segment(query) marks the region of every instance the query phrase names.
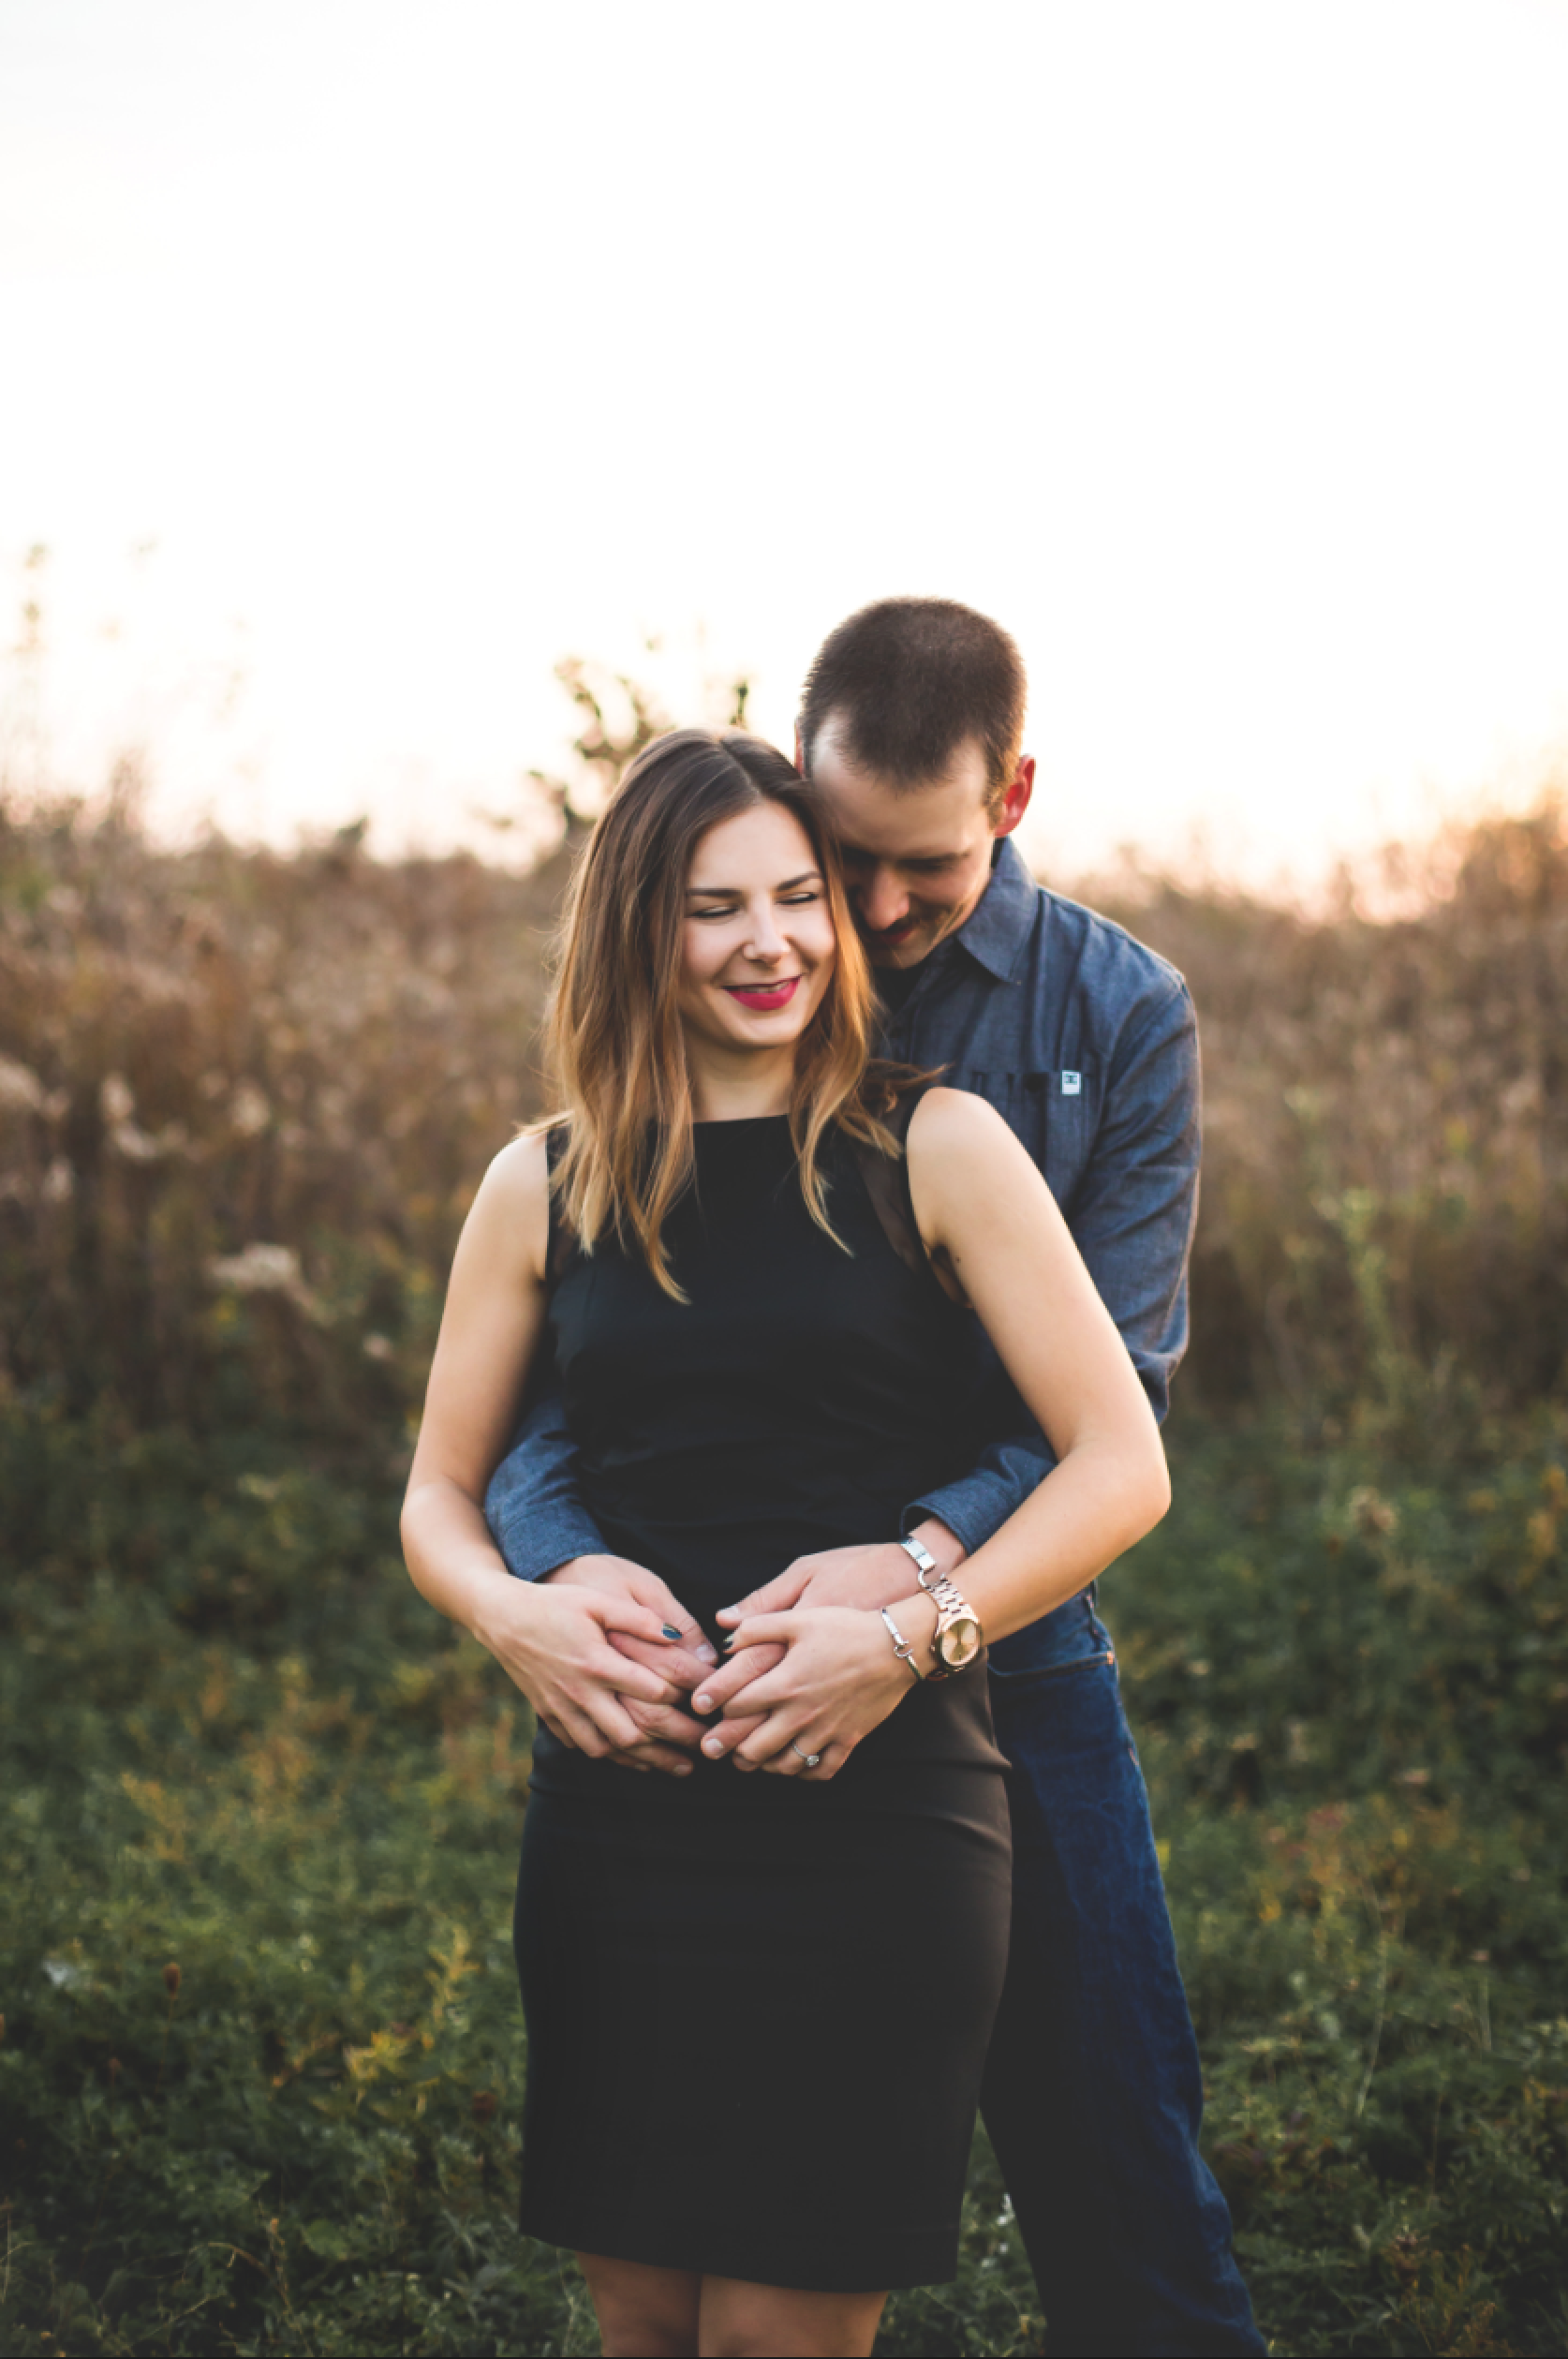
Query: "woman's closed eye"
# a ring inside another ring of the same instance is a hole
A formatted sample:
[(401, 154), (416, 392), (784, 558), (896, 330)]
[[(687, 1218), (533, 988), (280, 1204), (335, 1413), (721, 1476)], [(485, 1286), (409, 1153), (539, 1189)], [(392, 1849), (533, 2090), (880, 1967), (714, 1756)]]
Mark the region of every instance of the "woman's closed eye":
[[(698, 920), (732, 918), (741, 913), (741, 905), (733, 902), (709, 905), (691, 910), (688, 914)], [(809, 906), (821, 900), (822, 897), (820, 890), (808, 889), (793, 892), (778, 897), (778, 907), (798, 908)]]

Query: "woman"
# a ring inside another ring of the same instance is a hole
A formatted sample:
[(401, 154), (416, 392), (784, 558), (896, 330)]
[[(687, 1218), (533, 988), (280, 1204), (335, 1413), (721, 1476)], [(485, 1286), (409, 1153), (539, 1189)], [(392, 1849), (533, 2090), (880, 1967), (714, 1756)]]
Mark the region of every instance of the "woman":
[[(529, 2041), (522, 2226), (579, 2253), (609, 2352), (868, 2352), (888, 2289), (951, 2277), (981, 2067), (1004, 1967), (1011, 1883), (1001, 1760), (992, 1741), (983, 1647), (1075, 1594), (1162, 1514), (1169, 1494), (1157, 1431), (1129, 1358), (1033, 1164), (981, 1100), (870, 1067), (871, 983), (811, 793), (780, 754), (748, 736), (680, 731), (655, 743), (627, 773), (579, 868), (552, 1023), (566, 1115), (496, 1157), (459, 1244), (403, 1522), (409, 1569), (424, 1595), (483, 1641), (533, 1703), (540, 1726), (518, 1889), (517, 1948)], [(830, 1609), (719, 1623), (730, 1601), (810, 1549), (886, 1538), (907, 1502), (974, 1461), (971, 1306), (1059, 1460), (1036, 1494), (963, 1569), (961, 1594), (912, 1565), (909, 1597), (885, 1614)], [(529, 1587), (507, 1576), (479, 1506), (547, 1328), (590, 1510), (623, 1562)], [(684, 1699), (660, 1667), (681, 1631), (647, 1601), (673, 1593), (711, 1639), (777, 1655), (741, 1700), (747, 1734), (719, 1758), (649, 1745), (648, 1714)]]

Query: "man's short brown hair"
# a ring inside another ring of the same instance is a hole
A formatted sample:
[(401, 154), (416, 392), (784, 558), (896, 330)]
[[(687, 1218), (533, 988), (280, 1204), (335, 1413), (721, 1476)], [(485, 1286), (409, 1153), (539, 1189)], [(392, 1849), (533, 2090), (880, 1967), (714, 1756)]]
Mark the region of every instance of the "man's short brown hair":
[(823, 643), (807, 674), (799, 722), (804, 764), (809, 774), (815, 740), (831, 715), (841, 724), (844, 749), (856, 765), (896, 788), (915, 789), (941, 776), (966, 740), (981, 744), (986, 764), (988, 807), (994, 809), (1014, 777), (1022, 748), (1028, 679), (1015, 642), (998, 624), (954, 601), (907, 597), (883, 600), (864, 607), (838, 626)]

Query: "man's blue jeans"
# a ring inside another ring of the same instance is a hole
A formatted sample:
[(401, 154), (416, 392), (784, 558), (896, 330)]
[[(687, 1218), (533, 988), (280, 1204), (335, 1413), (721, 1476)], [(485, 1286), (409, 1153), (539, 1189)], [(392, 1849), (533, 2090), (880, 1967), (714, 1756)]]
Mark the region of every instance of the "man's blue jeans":
[(1049, 2351), (1062, 2354), (1221, 2354), (1265, 2351), (1232, 2251), (1229, 2209), (1199, 2151), (1202, 2079), (1155, 1850), (1146, 1789), (1123, 1709), (1111, 1640), (1086, 1596), (992, 1650), (992, 1695), (998, 1740), (1009, 1761), (1014, 1864), (1012, 1946), (1008, 1976), (988, 2059), (981, 2103), (1045, 2307)]

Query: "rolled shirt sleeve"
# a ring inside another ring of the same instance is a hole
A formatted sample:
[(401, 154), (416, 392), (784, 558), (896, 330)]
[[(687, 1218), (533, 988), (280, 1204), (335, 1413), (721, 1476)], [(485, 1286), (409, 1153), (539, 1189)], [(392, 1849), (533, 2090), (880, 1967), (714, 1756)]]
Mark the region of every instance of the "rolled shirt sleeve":
[(508, 1455), (496, 1469), (486, 1491), (485, 1514), (490, 1532), (510, 1570), (517, 1578), (535, 1581), (577, 1556), (608, 1553), (603, 1537), (581, 1501), (576, 1481), (576, 1447), (569, 1431), (559, 1392), (553, 1389), (526, 1416)]

